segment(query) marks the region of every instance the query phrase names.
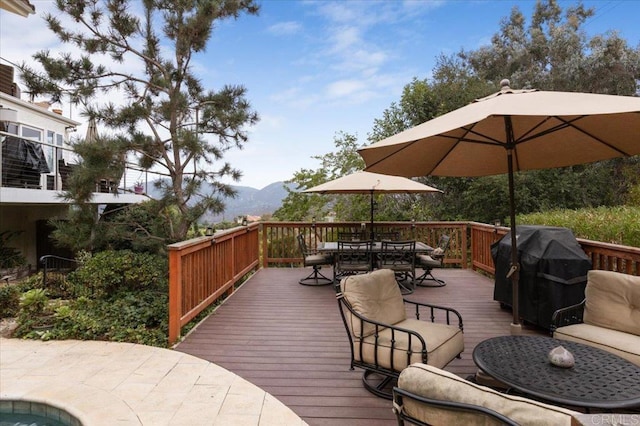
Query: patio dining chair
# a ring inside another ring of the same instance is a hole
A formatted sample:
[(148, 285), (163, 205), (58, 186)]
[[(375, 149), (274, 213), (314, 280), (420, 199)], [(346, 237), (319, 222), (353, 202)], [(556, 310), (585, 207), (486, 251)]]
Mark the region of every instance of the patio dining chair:
[(298, 242), (303, 258), (303, 263), (304, 267), (311, 266), (313, 269), (311, 273), (306, 277), (299, 280), (299, 283), (303, 285), (311, 285), (315, 286), (332, 284), (333, 280), (324, 275), (320, 271), (321, 267), (327, 265), (333, 265), (333, 256), (310, 250), (307, 245), (303, 234), (299, 234), (297, 237)]
[(416, 243), (414, 240), (406, 241), (389, 241), (383, 240), (381, 243), (381, 249), (378, 260), (378, 267), (381, 269), (390, 269), (394, 272), (403, 294), (411, 294), (415, 289), (415, 253)]
[(364, 273), (372, 271), (374, 266), (373, 252), (372, 251), (373, 245), (372, 241), (343, 241), (339, 240), (334, 260), (334, 284), (337, 285), (339, 280), (345, 276)]
[[(441, 287), (447, 285), (444, 280), (434, 277), (432, 273), (433, 269), (443, 267), (445, 256), (450, 244), (450, 237), (446, 235), (441, 235), (437, 247), (429, 254), (420, 254), (416, 256), (416, 266), (424, 270), (424, 273), (415, 279), (415, 285), (423, 287)], [(425, 281), (430, 281), (432, 282), (425, 283)]]

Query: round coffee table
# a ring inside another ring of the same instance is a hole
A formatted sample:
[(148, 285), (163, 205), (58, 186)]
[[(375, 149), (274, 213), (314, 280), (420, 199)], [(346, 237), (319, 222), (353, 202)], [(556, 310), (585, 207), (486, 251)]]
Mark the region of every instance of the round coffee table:
[[(480, 342), (473, 351), (473, 361), (482, 371), (512, 388), (533, 397), (559, 404), (588, 408), (616, 409), (640, 407), (640, 367), (618, 356), (597, 348), (577, 343), (540, 336), (501, 336)], [(575, 365), (570, 368), (555, 367), (548, 360), (549, 350), (561, 345), (572, 353), (575, 359)]]

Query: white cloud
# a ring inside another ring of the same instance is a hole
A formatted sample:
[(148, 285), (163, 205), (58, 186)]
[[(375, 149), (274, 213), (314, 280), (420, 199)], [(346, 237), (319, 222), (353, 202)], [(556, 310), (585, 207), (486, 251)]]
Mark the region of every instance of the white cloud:
[(362, 43), (361, 34), (361, 29), (354, 26), (340, 26), (332, 29), (329, 40), (332, 44), (328, 51), (331, 54), (342, 54), (348, 51), (351, 47), (356, 46)]
[(260, 120), (255, 127), (255, 129), (276, 129), (276, 130), (284, 128), (283, 124), (286, 120), (281, 116), (273, 114), (264, 113), (260, 115)]
[(301, 91), (299, 87), (290, 87), (285, 90), (271, 95), (270, 97), (273, 101), (285, 103), (290, 101), (299, 97)]
[(363, 81), (353, 80), (342, 80), (331, 83), (327, 87), (327, 94), (329, 98), (337, 98), (349, 96), (362, 90), (366, 87), (365, 83)]
[(273, 34), (278, 35), (290, 35), (298, 33), (302, 30), (302, 24), (298, 22), (294, 21), (288, 21), (286, 22), (281, 22), (273, 25), (267, 28), (267, 31)]

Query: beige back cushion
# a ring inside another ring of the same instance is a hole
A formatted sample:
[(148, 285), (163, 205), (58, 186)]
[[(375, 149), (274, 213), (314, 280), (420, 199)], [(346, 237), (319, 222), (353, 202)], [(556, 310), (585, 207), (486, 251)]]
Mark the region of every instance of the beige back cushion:
[[(573, 411), (535, 401), (525, 398), (497, 392), (492, 389), (469, 382), (451, 373), (432, 366), (419, 363), (415, 363), (403, 370), (399, 377), (398, 384), (399, 388), (424, 397), (438, 400), (459, 402), (484, 407), (497, 412), (520, 424), (529, 426), (570, 425), (572, 415), (577, 413)], [(409, 415), (432, 425), (496, 425), (501, 423), (482, 415), (456, 410), (443, 409), (404, 398), (403, 410)]]
[[(368, 319), (388, 324), (395, 324), (406, 319), (406, 313), (402, 296), (393, 271), (386, 269), (381, 269), (370, 273), (348, 276), (341, 281), (341, 289), (346, 299), (357, 313)], [(348, 320), (353, 336), (368, 336), (374, 333), (376, 326), (364, 323), (364, 330), (360, 329), (360, 320), (352, 315)]]
[(584, 315), (584, 322), (589, 324), (630, 333), (636, 335), (640, 335), (640, 277), (609, 271), (593, 270), (588, 272), (588, 280), (585, 292), (586, 301)]

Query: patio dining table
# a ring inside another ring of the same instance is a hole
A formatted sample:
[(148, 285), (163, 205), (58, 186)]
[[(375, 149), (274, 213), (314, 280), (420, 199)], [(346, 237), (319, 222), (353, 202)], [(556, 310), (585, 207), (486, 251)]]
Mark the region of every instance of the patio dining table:
[[(371, 259), (371, 269), (376, 269), (378, 264), (376, 260), (378, 255), (382, 252), (382, 241), (372, 241), (371, 251), (373, 255)], [(334, 254), (338, 252), (338, 242), (323, 242), (318, 244), (318, 251), (322, 253), (329, 253)], [(405, 294), (411, 294), (415, 289), (414, 276), (411, 276), (411, 279), (405, 284), (399, 280), (398, 283), (404, 295)], [(434, 248), (425, 243), (416, 241), (413, 253), (431, 253)], [(334, 262), (334, 278), (336, 275), (336, 266)], [(405, 250), (401, 246), (400, 250)], [(407, 278), (405, 274), (405, 279)]]
[[(333, 253), (337, 252), (338, 248), (338, 242), (333, 241), (331, 242), (322, 242), (318, 244), (318, 251), (328, 253)], [(433, 251), (433, 247), (432, 247), (425, 243), (417, 241), (415, 247), (415, 253), (429, 253)], [(378, 241), (374, 241), (372, 245), (372, 253), (380, 253), (382, 248), (382, 242)]]

